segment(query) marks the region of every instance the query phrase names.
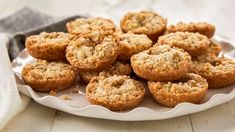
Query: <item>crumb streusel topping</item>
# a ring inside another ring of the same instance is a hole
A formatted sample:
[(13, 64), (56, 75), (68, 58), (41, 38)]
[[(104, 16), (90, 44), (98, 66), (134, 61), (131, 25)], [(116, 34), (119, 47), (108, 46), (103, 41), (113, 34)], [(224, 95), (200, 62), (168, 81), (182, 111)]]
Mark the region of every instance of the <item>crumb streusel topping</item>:
[(177, 32), (175, 33), (171, 33), (164, 35), (160, 37), (159, 36), (158, 43), (161, 44), (165, 44), (176, 47), (181, 48), (188, 52), (190, 55), (194, 55), (200, 52), (202, 52), (202, 50), (205, 50), (209, 47), (210, 43), (209, 39), (205, 36), (198, 33), (182, 32)]
[(34, 80), (35, 79), (44, 81), (57, 79), (62, 78), (66, 79), (67, 78), (71, 78), (72, 75), (74, 79), (75, 75), (76, 76), (74, 71), (72, 67), (69, 65), (62, 62), (48, 62), (45, 60), (40, 60), (36, 63), (30, 64), (28, 64), (25, 66), (22, 74), (30, 80)]
[(101, 18), (97, 17), (99, 18), (79, 18), (71, 22), (67, 23), (67, 25), (66, 25), (69, 32), (69, 33), (78, 35), (79, 34), (83, 33), (88, 31), (100, 29), (98, 30), (104, 30), (108, 31), (113, 32), (117, 29), (116, 28), (114, 24), (110, 19)]
[(202, 35), (197, 33), (183, 32), (175, 32), (177, 33), (173, 33), (167, 34), (163, 36), (159, 37), (158, 43), (162, 44), (166, 44), (171, 46), (175, 46), (181, 48), (188, 47), (194, 49), (192, 48), (202, 47), (200, 46), (207, 47), (208, 47), (210, 43), (209, 39)]
[(170, 46), (166, 45), (159, 45), (161, 46), (156, 46), (144, 51), (137, 54), (136, 54), (132, 57), (134, 62), (138, 64), (137, 65), (145, 67), (147, 69), (155, 71), (164, 72), (165, 72), (169, 70), (179, 69), (180, 67), (179, 68), (180, 63), (182, 63), (186, 62), (191, 63), (191, 58), (188, 53), (187, 53), (180, 49), (176, 48), (171, 48)]
[(61, 32), (55, 32), (49, 33), (43, 32), (38, 35), (33, 35), (27, 38), (28, 42), (29, 40), (30, 42), (29, 44), (33, 46), (33, 45), (42, 46), (47, 45), (51, 45), (56, 47), (57, 46), (66, 46), (69, 42), (69, 35), (65, 33)]
[(195, 33), (197, 32), (201, 34), (205, 35), (210, 38), (211, 37), (214, 35), (215, 30), (215, 26), (211, 24), (204, 22), (192, 23), (194, 22), (186, 23), (180, 22), (176, 25), (171, 25), (168, 27), (167, 28), (167, 32), (187, 32), (185, 31), (190, 32), (195, 32)]
[(158, 88), (164, 90), (165, 92), (177, 94), (178, 93), (190, 93), (199, 91), (206, 87), (208, 87), (208, 85), (206, 81), (207, 80), (203, 78), (199, 75), (192, 73), (188, 73), (186, 77), (182, 79), (177, 82), (153, 82), (151, 83), (155, 83), (156, 88)]
[(163, 18), (159, 15), (153, 12), (149, 12), (143, 11), (139, 13), (132, 12), (125, 15), (121, 22), (122, 28), (125, 32), (132, 31), (133, 33), (142, 34), (152, 34), (156, 32), (160, 32), (164, 30), (165, 30), (166, 26), (167, 20)]
[(127, 33), (125, 34), (126, 33), (119, 35), (119, 41), (120, 45), (124, 45), (128, 47), (132, 47), (136, 49), (136, 50), (140, 50), (144, 48), (145, 47), (151, 47), (152, 43), (152, 42), (146, 35), (142, 34), (137, 34)]
[(234, 73), (235, 71), (235, 63), (234, 61), (224, 57), (216, 57), (216, 55), (212, 54), (206, 54), (208, 55), (203, 55), (198, 57), (194, 59), (193, 60), (193, 66), (194, 70), (195, 70), (200, 74), (209, 76), (216, 75), (224, 74), (229, 73)]
[(216, 55), (217, 55), (221, 52), (222, 48), (220, 44), (214, 41), (210, 40), (210, 44), (208, 50), (207, 48), (207, 53), (212, 53)]
[(119, 56), (120, 60), (127, 60), (127, 59), (129, 60), (132, 55), (138, 53), (151, 47), (152, 46), (152, 42), (146, 35), (142, 34), (136, 34), (129, 33), (125, 34), (120, 34), (119, 37), (119, 43), (120, 51)]
[(209, 83), (209, 88), (219, 88), (227, 86), (234, 83), (235, 81), (235, 62), (232, 60), (228, 58), (221, 56), (223, 57), (218, 57), (214, 54), (212, 53), (208, 53), (206, 54), (205, 54), (193, 59), (193, 64), (191, 68), (191, 71), (200, 75), (207, 79), (208, 85)]
[(77, 68), (83, 67), (89, 69), (89, 68), (93, 68), (95, 69), (99, 67), (97, 63), (107, 62), (105, 61), (110, 62), (110, 60), (115, 60), (118, 54), (118, 50), (117, 37), (113, 34), (107, 34), (101, 30), (94, 30), (90, 32), (85, 34), (80, 35), (79, 37), (73, 40), (66, 50), (66, 56), (68, 60), (71, 64)]
[(100, 71), (83, 72), (79, 73), (81, 78), (86, 82), (89, 82), (92, 78), (100, 75), (101, 76), (106, 76), (104, 77), (115, 75), (128, 75), (130, 74), (132, 70), (130, 64), (121, 62), (119, 61), (114, 62), (112, 65), (111, 65), (105, 68)]
[(106, 77), (108, 78), (100, 76), (92, 79), (96, 86), (89, 89), (87, 91), (92, 98), (96, 98), (99, 100), (107, 100), (110, 102), (115, 102), (119, 101), (124, 102), (132, 101), (132, 99), (134, 99), (144, 95), (144, 92), (145, 90), (143, 86), (140, 82), (134, 80), (127, 76), (119, 76), (113, 75), (115, 76)]

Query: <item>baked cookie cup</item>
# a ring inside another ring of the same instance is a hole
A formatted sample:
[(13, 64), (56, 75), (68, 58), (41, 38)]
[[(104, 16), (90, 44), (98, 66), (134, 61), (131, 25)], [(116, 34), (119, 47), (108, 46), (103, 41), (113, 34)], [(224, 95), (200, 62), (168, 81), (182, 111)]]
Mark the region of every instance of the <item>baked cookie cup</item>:
[(218, 42), (211, 40), (210, 39), (210, 44), (208, 48), (207, 49), (205, 54), (215, 54), (217, 57), (222, 50), (222, 47), (221, 46)]
[(62, 62), (48, 62), (45, 60), (38, 60), (38, 61), (32, 64), (28, 64), (23, 67), (22, 73), (22, 77), (24, 81), (27, 85), (31, 86), (34, 90), (42, 92), (50, 92), (51, 90), (56, 91), (58, 91), (63, 90), (72, 86), (75, 85), (77, 74), (70, 65)]
[(120, 25), (123, 32), (125, 32), (125, 33), (130, 31), (136, 34), (144, 34), (154, 41), (156, 41), (159, 35), (160, 36), (165, 31), (167, 23), (167, 20), (165, 19), (161, 16), (156, 13), (148, 11), (143, 11), (139, 12), (131, 12), (126, 14), (122, 19)]
[(210, 38), (214, 35), (215, 31), (215, 26), (211, 24), (204, 22), (196, 22), (198, 23), (193, 22), (187, 23), (179, 22), (178, 24), (174, 25), (172, 25), (168, 26), (166, 31), (167, 33), (176, 32), (190, 32), (199, 33), (208, 37), (209, 38)]
[(202, 54), (205, 53), (207, 48), (209, 47), (210, 43), (209, 39), (205, 36), (198, 33), (184, 32), (174, 32), (176, 33), (171, 33), (161, 36), (158, 40), (158, 44), (166, 44), (172, 47), (176, 47), (184, 49), (187, 52), (192, 56), (197, 56)]
[(33, 35), (26, 38), (26, 40), (25, 45), (28, 53), (35, 58), (40, 59), (51, 61), (56, 60), (65, 60), (65, 50), (70, 41), (69, 38), (71, 37), (68, 34), (60, 32), (55, 32), (49, 33), (43, 32), (38, 35)]
[(182, 102), (199, 103), (203, 100), (206, 94), (208, 87), (208, 85), (205, 79), (199, 75), (192, 73), (188, 73), (185, 77), (180, 80), (176, 82), (160, 82), (148, 81), (148, 87), (152, 95), (156, 102), (162, 105), (169, 107), (174, 107)]
[(116, 27), (112, 20), (98, 17), (96, 18), (79, 18), (73, 21), (67, 23), (66, 25), (67, 29), (70, 34), (79, 35), (83, 33), (89, 32), (93, 30), (101, 30), (112, 33), (113, 32), (115, 32), (116, 28)]
[(214, 54), (205, 54), (193, 59), (193, 63), (190, 71), (198, 74), (207, 79), (208, 85), (209, 83), (209, 88), (221, 88), (232, 84), (235, 83), (235, 62), (232, 60), (228, 58), (221, 56), (223, 57), (218, 57)]
[(114, 75), (128, 75), (132, 72), (132, 68), (131, 68), (130, 64), (118, 61), (114, 62), (111, 66), (110, 64), (109, 66), (105, 68), (100, 71), (96, 71), (80, 72), (79, 75), (80, 77), (85, 84), (89, 83), (89, 82), (93, 77), (102, 76), (106, 77)]
[(123, 33), (118, 35), (119, 41), (118, 40), (119, 46), (119, 51), (118, 60), (127, 61), (129, 61), (131, 57), (131, 56), (144, 50), (149, 49), (152, 45), (152, 41), (146, 35), (142, 34)]
[(121, 76), (114, 75), (114, 76), (105, 77), (101, 76), (93, 78), (92, 79), (89, 83), (86, 88), (86, 94), (87, 98), (91, 104), (94, 104), (103, 106), (111, 110), (116, 111), (120, 111), (130, 109), (135, 107), (141, 103), (144, 97), (145, 93), (145, 89), (143, 85), (138, 81), (136, 81), (125, 75)]
[(173, 47), (173, 48), (167, 45), (161, 45), (159, 46), (155, 46), (149, 49), (134, 55), (131, 58), (131, 65), (133, 69), (134, 72), (140, 77), (148, 80), (157, 81), (170, 81), (177, 80), (185, 76), (189, 70), (191, 63), (191, 58), (189, 54), (185, 52), (181, 49)]
[(82, 34), (73, 40), (70, 45), (67, 46), (66, 51), (66, 57), (70, 64), (77, 69), (82, 72), (91, 71), (97, 71), (110, 65), (115, 61), (118, 55), (119, 49), (117, 41), (117, 36), (114, 34), (107, 34), (107, 32), (100, 30), (93, 30), (93, 31)]

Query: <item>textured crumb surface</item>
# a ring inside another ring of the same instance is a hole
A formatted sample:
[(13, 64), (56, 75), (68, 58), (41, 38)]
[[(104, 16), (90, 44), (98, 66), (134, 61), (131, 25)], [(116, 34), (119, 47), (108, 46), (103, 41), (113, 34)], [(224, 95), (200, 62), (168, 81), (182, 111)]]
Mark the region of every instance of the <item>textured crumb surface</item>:
[(207, 54), (209, 53), (210, 55), (211, 53), (216, 55), (220, 55), (219, 54), (222, 50), (222, 48), (220, 44), (212, 40), (210, 40), (210, 44), (206, 51), (206, 55)]
[(215, 26), (211, 24), (204, 22), (200, 22), (196, 23), (194, 22), (186, 23), (180, 22), (176, 25), (171, 25), (167, 27), (167, 31), (168, 33), (171, 32), (193, 32), (202, 34), (208, 37), (209, 38), (211, 38), (214, 34), (215, 30)]
[(181, 48), (188, 52), (191, 56), (197, 56), (203, 54), (206, 50), (209, 47), (210, 43), (209, 39), (205, 36), (198, 33), (182, 32), (177, 32), (175, 33), (171, 33), (161, 36), (158, 40), (158, 44), (165, 44), (176, 47)]
[(34, 90), (41, 91), (48, 91), (48, 92), (52, 90), (54, 91), (58, 91), (69, 87), (70, 86), (74, 85), (76, 80), (76, 73), (71, 66), (62, 62), (48, 62), (44, 60), (40, 60), (37, 62), (32, 64), (28, 64), (25, 66), (24, 67), (22, 71), (22, 76), (26, 84), (30, 85)]
[(129, 60), (132, 55), (138, 53), (151, 47), (152, 46), (152, 42), (146, 35), (142, 34), (136, 34), (128, 33), (126, 34), (122, 34), (118, 35), (119, 40), (119, 44), (120, 50), (118, 58), (120, 60), (125, 60), (123, 61)]
[(114, 62), (111, 66), (110, 64), (109, 66), (105, 68), (100, 71), (96, 71), (84, 72), (80, 72), (79, 74), (84, 83), (89, 83), (89, 82), (92, 78), (100, 75), (101, 76), (106, 76), (104, 77), (115, 75), (129, 75), (131, 73), (132, 69), (130, 65), (130, 64), (118, 61)]
[(124, 110), (132, 108), (138, 105), (143, 99), (145, 92), (144, 86), (139, 82), (134, 80), (127, 76), (121, 76), (113, 75), (115, 76), (105, 77), (101, 76), (93, 78), (87, 86), (86, 89), (86, 94), (89, 101), (93, 104), (101, 105), (110, 109), (111, 110)]
[(113, 34), (106, 34), (108, 33), (101, 30), (93, 30), (93, 31), (81, 35), (73, 40), (69, 46), (67, 46), (66, 53), (66, 57), (70, 64), (79, 70), (82, 71), (98, 70), (102, 68), (106, 67), (111, 64), (115, 61), (118, 55), (118, 51), (117, 36)]
[(102, 30), (106, 31), (113, 32), (117, 29), (116, 28), (113, 22), (111, 21), (113, 20), (98, 17), (96, 18), (79, 18), (66, 24), (67, 29), (69, 33), (73, 34), (78, 35), (82, 33), (91, 31), (92, 30)]
[(32, 56), (38, 59), (43, 59), (51, 61), (52, 60), (61, 60), (65, 59), (65, 50), (67, 45), (69, 44), (71, 35), (61, 32), (55, 32), (49, 33), (43, 32), (38, 35), (33, 35), (26, 38), (26, 43), (25, 43), (28, 53)]
[(192, 73), (188, 73), (187, 76), (176, 82), (156, 82), (150, 81), (148, 82), (148, 86), (152, 95), (157, 102), (161, 104), (166, 106), (173, 107), (180, 103), (184, 102), (199, 103), (202, 101), (206, 93), (208, 86), (206, 79), (205, 79), (199, 75)]
[(222, 56), (223, 57), (218, 57), (214, 54), (205, 54), (193, 59), (193, 64), (191, 68), (191, 71), (201, 75), (202, 76), (207, 79), (209, 86), (209, 88), (218, 88), (229, 85), (233, 83), (235, 83), (235, 62), (232, 60)]
[(137, 75), (148, 80), (160, 81), (175, 80), (179, 79), (187, 73), (191, 64), (191, 58), (189, 54), (185, 52), (181, 49), (175, 48), (171, 48), (170, 46), (166, 45), (161, 45), (159, 46), (155, 46), (149, 49), (134, 55), (131, 58), (131, 64), (134, 71)]
[(126, 32), (130, 31), (137, 34), (144, 34), (148, 35), (151, 39), (155, 36), (156, 38), (165, 31), (167, 22), (168, 21), (159, 15), (153, 12), (149, 12), (143, 11), (141, 12), (131, 12), (126, 14), (121, 21), (121, 27), (124, 32)]

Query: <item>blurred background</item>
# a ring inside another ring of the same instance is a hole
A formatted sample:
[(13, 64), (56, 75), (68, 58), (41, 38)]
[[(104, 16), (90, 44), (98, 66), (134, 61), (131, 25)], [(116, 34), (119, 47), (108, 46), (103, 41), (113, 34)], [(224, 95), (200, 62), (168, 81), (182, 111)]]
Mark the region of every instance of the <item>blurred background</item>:
[(193, 21), (206, 21), (215, 24), (217, 28), (216, 33), (227, 37), (234, 40), (233, 37), (235, 33), (234, 26), (235, 28), (235, 15), (232, 14), (235, 12), (235, 0), (0, 0), (0, 20), (11, 14), (18, 11), (24, 7), (27, 7), (46, 14), (56, 17), (65, 17), (74, 15), (95, 16), (110, 18), (114, 20), (117, 25), (121, 17), (127, 12), (132, 11), (149, 10), (157, 12), (168, 19), (168, 23), (176, 23), (180, 21), (188, 22)]

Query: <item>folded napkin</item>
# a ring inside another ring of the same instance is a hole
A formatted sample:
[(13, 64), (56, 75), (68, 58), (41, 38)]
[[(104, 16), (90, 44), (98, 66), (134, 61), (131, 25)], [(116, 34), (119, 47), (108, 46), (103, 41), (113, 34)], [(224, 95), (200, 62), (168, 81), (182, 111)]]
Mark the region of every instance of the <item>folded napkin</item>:
[(1, 83), (0, 90), (0, 107), (1, 105), (0, 112), (0, 129), (15, 115), (19, 112), (23, 110), (28, 103), (30, 99), (31, 98), (24, 96), (26, 95), (20, 95), (17, 89), (17, 84), (16, 86), (14, 75), (11, 68), (11, 64), (9, 59), (7, 50), (6, 45), (8, 42), (9, 44), (9, 39), (6, 35), (0, 34), (0, 58), (1, 62), (0, 67), (1, 71), (0, 78), (0, 85)]

